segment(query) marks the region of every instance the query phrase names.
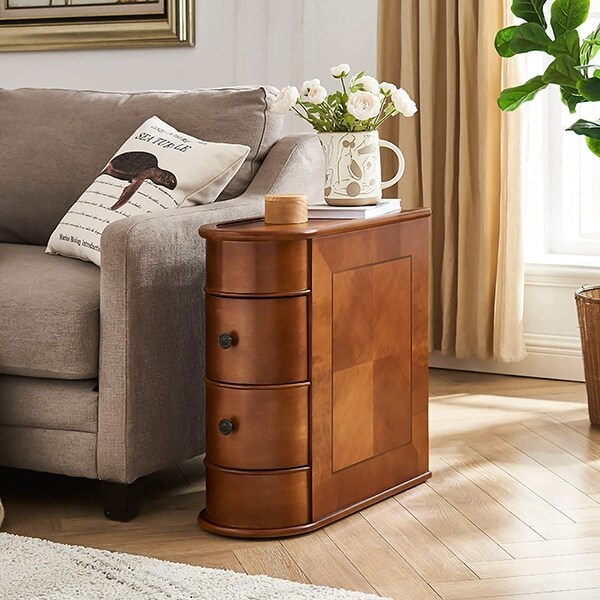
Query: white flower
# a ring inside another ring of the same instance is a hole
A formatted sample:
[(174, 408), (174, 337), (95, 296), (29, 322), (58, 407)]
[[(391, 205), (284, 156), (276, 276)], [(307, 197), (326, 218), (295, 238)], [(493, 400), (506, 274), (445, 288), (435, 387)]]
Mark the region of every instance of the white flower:
[(359, 91), (354, 93), (350, 94), (347, 107), (348, 112), (357, 119), (362, 121), (377, 117), (381, 109), (381, 99), (376, 95), (367, 91)]
[(409, 95), (403, 88), (398, 88), (392, 95), (392, 101), (394, 106), (397, 111), (407, 117), (411, 117), (418, 111), (416, 104)]
[(297, 103), (299, 96), (299, 92), (297, 88), (292, 86), (285, 86), (279, 93), (272, 104), (272, 110), (277, 113), (284, 114), (288, 112)]
[(332, 76), (335, 78), (342, 78), (347, 76), (350, 72), (350, 67), (347, 63), (343, 63), (336, 66), (331, 67), (330, 71)]
[(396, 92), (398, 88), (397, 87), (397, 86), (392, 83), (385, 82), (381, 82), (379, 87), (382, 94), (386, 96), (390, 95)]
[(310, 91), (314, 88), (320, 86), (320, 80), (318, 79), (314, 79), (306, 81), (305, 81), (302, 86), (302, 96), (307, 96)]
[(362, 85), (364, 90), (370, 92), (374, 94), (379, 93), (379, 82), (373, 77), (366, 75), (364, 75), (359, 78), (353, 80), (351, 86)]
[(306, 96), (309, 103), (315, 104), (320, 104), (327, 99), (327, 91), (323, 86), (319, 85), (311, 88)]

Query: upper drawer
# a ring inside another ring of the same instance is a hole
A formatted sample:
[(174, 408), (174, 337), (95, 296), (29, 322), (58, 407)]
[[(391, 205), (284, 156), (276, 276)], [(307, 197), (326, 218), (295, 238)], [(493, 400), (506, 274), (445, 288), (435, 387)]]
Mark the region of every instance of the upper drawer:
[(222, 382), (237, 384), (274, 385), (306, 381), (308, 377), (308, 348), (307, 331), (308, 301), (306, 296), (270, 299), (242, 299), (218, 297), (206, 294), (206, 373), (208, 378)]
[(305, 291), (308, 287), (308, 264), (307, 241), (303, 240), (297, 241), (218, 241), (207, 240), (208, 259), (207, 264), (206, 289), (208, 293), (243, 294), (284, 294)]

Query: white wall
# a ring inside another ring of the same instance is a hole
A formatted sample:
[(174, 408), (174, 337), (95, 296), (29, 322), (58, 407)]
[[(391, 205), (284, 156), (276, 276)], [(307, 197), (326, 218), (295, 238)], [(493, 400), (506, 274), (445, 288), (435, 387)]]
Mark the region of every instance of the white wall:
[(6, 88), (24, 87), (60, 87), (73, 89), (128, 90), (157, 89), (184, 89), (258, 83), (279, 86), (292, 84), (300, 85), (305, 78), (319, 77), (326, 81), (330, 65), (345, 61), (357, 68), (370, 70), (375, 76), (377, 0), (196, 0), (196, 47), (71, 51), (0, 54), (0, 86)]

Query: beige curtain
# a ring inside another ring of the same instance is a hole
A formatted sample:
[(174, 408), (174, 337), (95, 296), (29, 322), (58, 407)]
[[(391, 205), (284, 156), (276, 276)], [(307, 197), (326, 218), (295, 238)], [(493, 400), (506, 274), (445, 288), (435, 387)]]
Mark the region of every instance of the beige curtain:
[[(518, 114), (503, 115), (496, 105), (496, 99), (506, 79), (506, 66), (495, 53), (493, 42), (496, 31), (504, 26), (507, 11), (502, 0), (379, 0), (379, 79), (402, 85), (415, 98), (419, 107), (419, 114), (411, 120), (401, 117), (388, 121), (380, 133), (385, 138), (397, 143), (408, 161), (406, 173), (392, 196), (398, 194), (405, 207), (427, 206), (432, 209), (431, 296), (431, 347), (447, 355), (462, 358), (494, 359), (505, 362), (520, 361), (525, 355), (522, 320), (523, 304), (523, 269), (521, 241)], [(389, 176), (394, 161), (384, 152), (384, 175)]]

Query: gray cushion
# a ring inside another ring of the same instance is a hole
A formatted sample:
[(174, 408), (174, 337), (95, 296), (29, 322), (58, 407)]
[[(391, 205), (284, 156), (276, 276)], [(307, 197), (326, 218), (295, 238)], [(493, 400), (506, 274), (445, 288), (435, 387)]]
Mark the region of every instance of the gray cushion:
[(44, 245), (62, 217), (98, 174), (126, 139), (148, 118), (156, 115), (180, 131), (208, 141), (246, 144), (251, 151), (243, 166), (221, 195), (220, 199), (236, 197), (245, 191), (270, 148), (279, 139), (282, 117), (267, 109), (274, 95), (273, 88), (230, 88), (214, 90), (127, 93), (32, 89), (0, 90), (0, 146), (4, 149), (0, 163), (0, 242), (22, 243)]
[(98, 377), (100, 270), (93, 264), (57, 256), (45, 255), (43, 247), (18, 244), (0, 244), (0, 374), (67, 379), (84, 379)]
[(0, 425), (67, 430), (93, 433), (97, 433), (98, 395), (96, 379), (73, 381), (0, 375)]

